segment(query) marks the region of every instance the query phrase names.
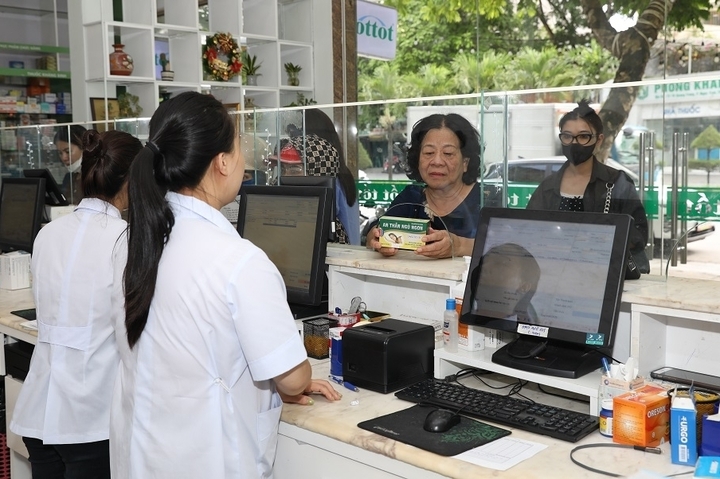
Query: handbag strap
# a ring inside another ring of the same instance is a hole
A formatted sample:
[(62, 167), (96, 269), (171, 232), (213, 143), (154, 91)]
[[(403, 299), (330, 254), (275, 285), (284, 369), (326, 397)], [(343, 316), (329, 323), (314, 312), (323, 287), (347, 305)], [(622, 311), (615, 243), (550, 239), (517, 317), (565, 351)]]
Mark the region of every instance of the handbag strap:
[(607, 182), (606, 185), (607, 191), (604, 208), (604, 213), (609, 213), (611, 200), (612, 192), (612, 191), (614, 187), (614, 183)]

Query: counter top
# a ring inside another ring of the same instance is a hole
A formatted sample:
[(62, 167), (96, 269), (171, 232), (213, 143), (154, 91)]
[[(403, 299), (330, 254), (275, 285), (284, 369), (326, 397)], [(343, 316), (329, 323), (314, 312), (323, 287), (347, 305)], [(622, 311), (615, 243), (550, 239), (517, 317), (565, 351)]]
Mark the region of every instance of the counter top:
[[(720, 302), (717, 298), (717, 290), (720, 282), (706, 279), (699, 279), (649, 274), (637, 280), (624, 281), (622, 300), (625, 303), (715, 314), (720, 312)], [(441, 259), (429, 259), (407, 251), (400, 251), (397, 255), (387, 258), (365, 248), (338, 245), (328, 247), (327, 265), (392, 273), (405, 274), (460, 282), (465, 265), (463, 258)]]
[[(356, 393), (340, 388), (343, 397), (339, 402), (331, 403), (316, 395), (314, 406), (284, 405), (282, 415), (282, 422), (391, 458), (452, 478), (467, 478), (495, 476), (523, 479), (539, 477), (566, 477), (595, 479), (599, 475), (583, 469), (571, 462), (569, 455), (573, 447), (582, 444), (612, 444), (612, 441), (595, 432), (576, 444), (569, 443), (548, 437), (516, 430), (500, 425), (504, 428), (512, 430), (511, 438), (519, 438), (547, 445), (546, 449), (529, 459), (506, 471), (491, 470), (457, 459), (437, 455), (358, 428), (356, 423), (411, 407), (412, 403), (397, 399), (392, 393), (385, 395), (366, 390)], [(665, 444), (661, 455), (640, 452), (632, 449), (591, 449), (578, 452), (575, 457), (589, 466), (629, 476), (643, 468), (666, 474), (688, 471), (687, 467), (671, 465), (669, 448)], [(554, 404), (568, 409), (581, 410), (587, 406), (573, 401), (558, 399), (539, 393), (541, 402)], [(313, 377), (326, 377), (329, 365), (325, 361), (314, 363)], [(359, 404), (352, 406), (352, 400), (358, 400)], [(279, 432), (283, 433), (283, 424)]]

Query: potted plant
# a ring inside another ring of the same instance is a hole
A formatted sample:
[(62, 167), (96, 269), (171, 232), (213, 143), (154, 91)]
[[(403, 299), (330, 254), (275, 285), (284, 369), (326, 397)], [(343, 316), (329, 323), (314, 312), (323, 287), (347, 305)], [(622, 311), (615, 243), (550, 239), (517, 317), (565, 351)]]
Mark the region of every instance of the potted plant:
[(287, 74), (288, 80), (288, 84), (291, 86), (300, 86), (299, 76), (299, 72), (303, 69), (300, 65), (295, 64), (288, 62), (283, 65)]
[(169, 59), (165, 53), (160, 53), (159, 62), (162, 67), (161, 76), (162, 81), (174, 81), (174, 71), (172, 71), (170, 64)]
[(242, 67), (248, 86), (257, 86), (257, 77), (261, 75), (258, 72), (262, 62), (258, 63), (256, 55), (249, 55), (246, 50), (243, 53)]

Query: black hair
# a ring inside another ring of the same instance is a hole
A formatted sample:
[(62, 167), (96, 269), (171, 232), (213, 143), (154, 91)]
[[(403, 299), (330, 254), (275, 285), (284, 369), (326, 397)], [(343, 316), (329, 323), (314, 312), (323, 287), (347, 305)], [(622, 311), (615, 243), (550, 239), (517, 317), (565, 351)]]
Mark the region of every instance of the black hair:
[(479, 174), (481, 146), (479, 134), (469, 121), (460, 115), (452, 113), (450, 114), (433, 114), (418, 121), (413, 127), (410, 143), (407, 155), (407, 165), (406, 172), (409, 179), (420, 182), (424, 182), (419, 171), (420, 152), (423, 139), (430, 130), (435, 129), (448, 128), (458, 137), (463, 158), (468, 158), (467, 170), (463, 173), (462, 182), (469, 185), (475, 183)]
[[(334, 124), (330, 117), (321, 110), (317, 109), (308, 109), (304, 111), (305, 125), (305, 134), (314, 134), (326, 140), (337, 150), (339, 157), (339, 170), (337, 177), (342, 189), (345, 194), (348, 206), (353, 206), (357, 198), (357, 189), (354, 178), (345, 162), (342, 145)], [(290, 124), (289, 128), (295, 126)], [(296, 126), (294, 131), (298, 130)], [(302, 132), (301, 134), (296, 136), (302, 136)]]
[(589, 101), (586, 99), (582, 99), (576, 108), (562, 116), (559, 122), (559, 129), (562, 130), (565, 123), (570, 120), (582, 120), (588, 123), (594, 131), (597, 136), (603, 133), (603, 124), (602, 120), (595, 110), (589, 105)]
[(222, 103), (213, 97), (196, 92), (185, 92), (161, 103), (150, 120), (148, 143), (140, 151), (130, 167), (128, 187), (129, 210), (128, 258), (124, 277), (127, 339), (131, 348), (137, 343), (145, 326), (157, 279), (159, 262), (174, 225), (174, 217), (171, 209), (165, 198), (167, 192), (197, 187), (206, 173), (214, 157), (221, 153), (233, 152), (236, 133), (235, 123)]
[(126, 181), (131, 163), (142, 147), (141, 142), (130, 134), (116, 130), (112, 130), (100, 133), (95, 130), (87, 130), (83, 136), (83, 160), (81, 168), (81, 180), (84, 197), (94, 197), (109, 201), (118, 195)]
[(73, 144), (81, 148), (83, 147), (83, 136), (87, 129), (80, 125), (72, 125), (68, 127), (63, 127), (59, 128), (55, 134), (53, 142), (56, 144), (60, 141), (71, 144)]

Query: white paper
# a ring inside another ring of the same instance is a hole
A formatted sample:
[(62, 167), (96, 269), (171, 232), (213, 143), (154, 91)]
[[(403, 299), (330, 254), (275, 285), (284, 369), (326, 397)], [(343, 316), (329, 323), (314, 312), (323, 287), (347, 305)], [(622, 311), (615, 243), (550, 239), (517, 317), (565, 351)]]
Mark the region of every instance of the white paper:
[(29, 320), (31, 321), (27, 321), (20, 323), (20, 326), (24, 328), (38, 331), (37, 324), (37, 320)]
[(509, 437), (504, 437), (489, 443), (454, 456), (454, 458), (475, 464), (480, 466), (502, 471), (506, 470), (519, 463), (533, 456), (547, 447), (546, 445), (525, 440)]

